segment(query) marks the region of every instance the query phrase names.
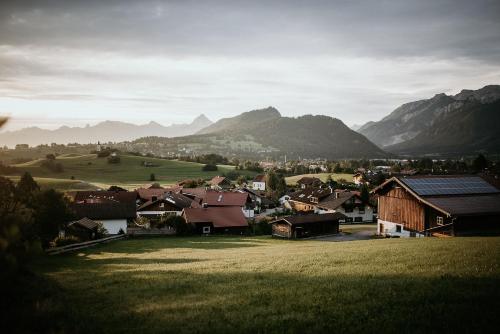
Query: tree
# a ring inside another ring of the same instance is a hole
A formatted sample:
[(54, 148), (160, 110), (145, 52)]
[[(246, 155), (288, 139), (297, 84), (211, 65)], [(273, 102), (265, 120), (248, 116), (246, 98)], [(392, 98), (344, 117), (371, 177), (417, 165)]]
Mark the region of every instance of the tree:
[(202, 167), (202, 171), (217, 171), (218, 169), (217, 165), (211, 164), (207, 164)]
[(47, 154), (46, 157), (47, 160), (55, 160), (56, 158), (57, 157), (53, 154)]
[(156, 181), (156, 178), (154, 173), (151, 173), (150, 176), (149, 181)]
[(192, 234), (193, 230), (192, 226), (190, 224), (186, 223), (185, 219), (182, 216), (172, 215), (165, 218), (164, 223), (167, 226), (169, 226), (175, 229), (177, 235), (188, 235)]
[(482, 171), (488, 167), (489, 163), (489, 162), (486, 157), (482, 154), (480, 154), (474, 159), (473, 163), (473, 167), (474, 171), (478, 172)]
[(368, 188), (364, 183), (361, 188), (360, 196), (363, 203), (365, 204), (369, 203), (370, 199), (369, 190), (368, 192)]
[(25, 172), (22, 176), (16, 187), (16, 195), (19, 197), (20, 201), (29, 204), (32, 200), (35, 192), (40, 190), (40, 187), (32, 177), (30, 173)]
[(334, 168), (333, 171), (333, 172), (337, 174), (342, 172), (342, 169), (339, 163), (337, 163)]
[(35, 194), (33, 208), (34, 210), (33, 215), (36, 234), (39, 238), (43, 247), (47, 247), (52, 240), (58, 236), (59, 232), (64, 226), (68, 222), (74, 218), (71, 212), (67, 201), (62, 194), (52, 189)]

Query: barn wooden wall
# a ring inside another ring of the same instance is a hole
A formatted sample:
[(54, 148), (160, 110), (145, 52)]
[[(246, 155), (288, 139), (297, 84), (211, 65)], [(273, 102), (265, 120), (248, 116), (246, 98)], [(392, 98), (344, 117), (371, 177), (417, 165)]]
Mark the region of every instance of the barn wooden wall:
[(379, 196), (379, 200), (378, 215), (380, 219), (391, 222), (402, 224), (407, 229), (415, 231), (421, 231), (425, 229), (425, 215), (424, 206), (420, 203), (403, 188), (392, 188), (387, 194)]

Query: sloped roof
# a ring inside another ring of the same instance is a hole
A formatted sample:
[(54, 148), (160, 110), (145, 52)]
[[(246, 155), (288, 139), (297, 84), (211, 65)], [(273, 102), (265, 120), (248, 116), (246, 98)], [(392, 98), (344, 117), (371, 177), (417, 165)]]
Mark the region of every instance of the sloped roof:
[(207, 208), (188, 208), (184, 209), (184, 215), (187, 223), (195, 224), (196, 223), (212, 223), (214, 227), (218, 228), (231, 227), (248, 227), (248, 224), (240, 207), (209, 207)]
[(259, 174), (254, 177), (253, 182), (266, 182), (266, 175), (264, 174)]
[(129, 219), (136, 217), (136, 200), (137, 194), (134, 192), (118, 192), (96, 191), (80, 191), (75, 193), (75, 199), (71, 206), (72, 209), (78, 219), (87, 218), (99, 220), (104, 219)]
[(426, 199), (430, 203), (444, 210), (451, 215), (477, 215), (496, 214), (500, 214), (500, 195), (497, 194), (493, 195), (469, 196), (438, 197), (430, 197)]
[(461, 176), (457, 177), (413, 177), (399, 178), (400, 181), (404, 183), (416, 193), (421, 196), (450, 195), (484, 194), (495, 193), (500, 193), (500, 191), (480, 177), (476, 176)]
[(214, 185), (218, 185), (224, 182), (230, 182), (226, 177), (220, 176), (216, 176), (211, 179), (210, 184)]
[(336, 213), (316, 214), (313, 213), (311, 214), (296, 215), (284, 217), (270, 223), (274, 223), (284, 221), (291, 225), (295, 225), (308, 224), (322, 222), (337, 221), (341, 219), (345, 219), (347, 217), (341, 213), (335, 212)]
[(163, 196), (164, 194), (169, 192), (176, 193), (181, 192), (179, 191), (183, 188), (181, 187), (172, 187), (168, 188), (140, 188), (136, 189), (138, 196), (141, 200), (148, 201), (152, 199), (152, 197), (156, 197), (159, 198)]
[(203, 199), (203, 203), (207, 203), (208, 206), (236, 206), (241, 207), (245, 206), (248, 199), (248, 193), (233, 192), (229, 192), (207, 191)]
[(98, 227), (98, 223), (86, 217), (83, 218), (79, 220), (75, 221), (74, 221), (68, 224), (68, 227), (73, 226), (79, 226), (89, 230), (92, 230)]
[(156, 200), (153, 201), (152, 199), (146, 202), (137, 208), (137, 211), (141, 211), (157, 203), (167, 203), (175, 207), (180, 211), (184, 208), (191, 207), (193, 200), (181, 194), (171, 193), (166, 193)]

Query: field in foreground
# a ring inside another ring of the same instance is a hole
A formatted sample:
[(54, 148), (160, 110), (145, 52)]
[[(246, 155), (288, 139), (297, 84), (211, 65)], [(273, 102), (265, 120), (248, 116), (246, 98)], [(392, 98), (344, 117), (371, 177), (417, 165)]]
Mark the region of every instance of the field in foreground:
[[(150, 183), (150, 175), (155, 174), (157, 182), (164, 184), (173, 184), (178, 181), (190, 178), (196, 178), (209, 179), (214, 176), (226, 173), (234, 168), (233, 166), (218, 166), (219, 170), (207, 172), (202, 171), (203, 164), (180, 161), (151, 158), (128, 155), (122, 155), (120, 164), (109, 164), (106, 158), (97, 158), (95, 154), (81, 155), (75, 154), (59, 156), (55, 162), (62, 163), (64, 170), (62, 173), (57, 173), (42, 167), (41, 164), (42, 160), (38, 160), (16, 165), (21, 170), (30, 172), (33, 176), (57, 180), (70, 180), (72, 176), (77, 180), (81, 180), (100, 187), (107, 187), (110, 185), (118, 185), (126, 187), (135, 187)], [(156, 166), (153, 167), (144, 167), (142, 164), (143, 160)], [(252, 176), (256, 173), (245, 171), (246, 174)]]
[[(265, 237), (242, 238), (236, 237), (193, 237), (183, 238), (130, 239), (105, 245), (76, 254), (46, 258), (35, 270), (56, 282), (55, 294), (46, 292), (48, 302), (37, 302), (37, 312), (55, 313), (51, 324), (65, 331), (94, 332), (261, 332), (427, 332), (482, 332), (495, 331), (500, 303), (500, 238), (394, 239), (342, 242), (276, 240)], [(45, 323), (38, 319), (38, 327)]]

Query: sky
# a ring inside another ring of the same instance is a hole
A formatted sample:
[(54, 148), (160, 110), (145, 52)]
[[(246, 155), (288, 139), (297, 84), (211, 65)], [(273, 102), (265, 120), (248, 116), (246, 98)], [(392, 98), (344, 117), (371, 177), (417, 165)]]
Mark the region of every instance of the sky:
[(430, 97), (438, 93), (456, 94), (462, 89), (477, 89), (489, 84), (500, 84), (500, 0), (368, 1), (293, 1), (125, 1), (65, 1), (17, 1), (1, 0), (0, 5), (0, 115), (9, 115), (11, 120), (3, 131), (32, 126), (55, 128), (62, 125), (83, 126), (105, 120), (114, 120), (141, 124), (153, 121), (163, 124), (186, 123), (203, 113), (213, 121), (254, 109), (274, 106), (285, 116), (295, 117), (306, 114), (322, 114), (338, 118), (350, 125), (381, 119), (403, 103)]

